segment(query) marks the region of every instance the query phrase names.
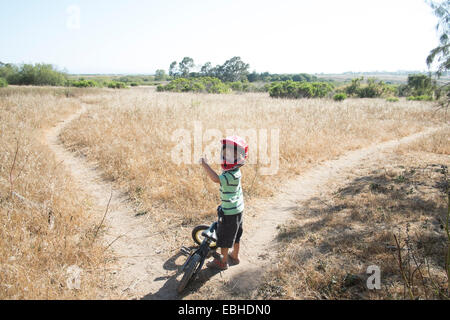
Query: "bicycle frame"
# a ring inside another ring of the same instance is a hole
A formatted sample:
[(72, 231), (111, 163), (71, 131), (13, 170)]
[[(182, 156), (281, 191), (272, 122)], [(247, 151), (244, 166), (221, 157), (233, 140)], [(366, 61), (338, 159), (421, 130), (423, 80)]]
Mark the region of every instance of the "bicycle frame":
[(182, 268), (183, 273), (186, 267), (189, 263), (194, 255), (197, 253), (200, 255), (201, 259), (200, 263), (198, 267), (193, 276), (194, 277), (197, 273), (203, 266), (204, 262), (210, 251), (210, 243), (218, 241), (213, 236), (214, 231), (217, 229), (217, 221), (214, 221), (208, 229), (202, 232), (202, 234), (204, 238), (201, 245), (195, 250), (191, 253), (189, 257), (183, 265)]

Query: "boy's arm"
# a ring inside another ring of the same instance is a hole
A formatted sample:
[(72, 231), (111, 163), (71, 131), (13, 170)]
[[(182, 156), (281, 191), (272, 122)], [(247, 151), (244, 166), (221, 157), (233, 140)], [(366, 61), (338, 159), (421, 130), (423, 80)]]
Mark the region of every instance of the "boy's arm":
[(215, 171), (207, 164), (205, 159), (203, 158), (200, 159), (201, 163), (204, 169), (206, 170), (207, 174), (213, 182), (218, 183), (220, 184), (220, 180), (219, 177)]

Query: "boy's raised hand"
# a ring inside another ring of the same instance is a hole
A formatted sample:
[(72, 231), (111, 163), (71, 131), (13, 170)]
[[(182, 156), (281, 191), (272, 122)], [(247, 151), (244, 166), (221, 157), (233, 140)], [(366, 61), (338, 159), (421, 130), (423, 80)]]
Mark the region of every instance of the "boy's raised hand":
[(208, 175), (211, 179), (213, 182), (220, 183), (220, 181), (219, 177), (213, 169), (207, 164), (207, 160), (206, 156), (204, 157), (202, 157), (199, 162), (201, 163), (203, 167), (206, 171)]

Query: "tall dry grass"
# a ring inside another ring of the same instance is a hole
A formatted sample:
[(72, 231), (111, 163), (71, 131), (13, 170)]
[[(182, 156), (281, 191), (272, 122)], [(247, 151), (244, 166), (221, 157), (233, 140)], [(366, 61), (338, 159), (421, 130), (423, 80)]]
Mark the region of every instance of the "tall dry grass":
[[(0, 299), (63, 299), (94, 298), (98, 296), (99, 281), (99, 272), (104, 264), (104, 253), (99, 244), (90, 242), (94, 221), (90, 215), (89, 197), (76, 187), (71, 176), (61, 163), (57, 163), (51, 151), (43, 140), (43, 131), (81, 107), (77, 98), (68, 98), (63, 89), (33, 88), (9, 88), (0, 90)], [(68, 272), (70, 266), (76, 266), (82, 269), (80, 289), (70, 289), (67, 282), (72, 277)]]
[(425, 152), (446, 155), (450, 155), (450, 126), (446, 126), (432, 134), (421, 138), (407, 144), (399, 146), (396, 151), (400, 153), (407, 153), (412, 151)]
[[(279, 262), (266, 273), (265, 280), (258, 290), (257, 298), (290, 299), (448, 299), (448, 279), (446, 273), (446, 254), (448, 247), (445, 225), (448, 206), (445, 188), (446, 182), (443, 169), (450, 164), (450, 149), (441, 142), (449, 139), (448, 129), (443, 129), (431, 135), (400, 147), (396, 152), (386, 156), (381, 163), (370, 161), (353, 172), (354, 180), (338, 190), (325, 190), (324, 194), (299, 205), (296, 211), (296, 219), (281, 228), (278, 237), (280, 244)], [(381, 290), (371, 290), (367, 288), (366, 281), (369, 276), (366, 272), (369, 265), (377, 265), (381, 271)]]
[[(113, 180), (128, 193), (140, 212), (149, 212), (155, 221), (162, 224), (155, 228), (197, 222), (214, 213), (219, 200), (217, 187), (208, 180), (197, 164), (176, 165), (171, 161), (170, 153), (175, 144), (170, 138), (174, 130), (182, 128), (193, 130), (193, 121), (200, 121), (204, 129), (218, 129), (224, 133), (228, 128), (280, 129), (280, 170), (276, 176), (258, 176), (258, 165), (248, 165), (243, 168), (246, 200), (254, 201), (273, 194), (283, 181), (323, 160), (333, 158), (347, 151), (378, 142), (401, 137), (428, 127), (442, 124), (442, 118), (427, 103), (407, 102), (388, 104), (381, 100), (348, 100), (340, 104), (327, 100), (274, 100), (263, 94), (215, 95), (158, 93), (142, 88), (123, 91), (55, 88), (20, 88), (11, 86), (0, 91), (0, 299), (37, 299), (94, 298), (99, 296), (101, 288), (101, 272), (106, 257), (100, 244), (91, 240), (99, 222), (91, 216), (92, 204), (88, 195), (83, 194), (61, 163), (57, 163), (42, 137), (42, 132), (79, 108), (81, 103), (90, 104), (89, 111), (71, 124), (61, 135), (65, 145), (98, 163), (106, 177)], [(69, 267), (74, 265), (82, 269), (80, 290), (69, 289), (67, 283)]]
[[(171, 135), (175, 130), (183, 128), (193, 132), (195, 121), (199, 121), (204, 129), (217, 129), (225, 135), (227, 129), (268, 129), (280, 129), (280, 169), (276, 176), (262, 176), (258, 174), (260, 165), (246, 165), (243, 169), (243, 185), (246, 201), (272, 195), (283, 181), (324, 160), (336, 157), (345, 152), (379, 142), (402, 137), (442, 123), (439, 112), (433, 112), (430, 104), (403, 101), (395, 104), (376, 99), (349, 99), (340, 103), (327, 100), (294, 100), (272, 99), (266, 94), (221, 95), (157, 93), (153, 91), (133, 89), (96, 96), (95, 101), (98, 105), (91, 108), (86, 114), (66, 128), (61, 136), (66, 146), (87, 156), (89, 160), (97, 162), (107, 177), (113, 180), (127, 192), (137, 205), (140, 212), (150, 212), (153, 220), (176, 225), (197, 222), (215, 213), (215, 208), (219, 201), (217, 187), (208, 180), (194, 158), (192, 164), (176, 164), (171, 161), (170, 153), (176, 142), (171, 141)], [(212, 141), (204, 141), (204, 146)], [(257, 152), (252, 148), (249, 153)]]

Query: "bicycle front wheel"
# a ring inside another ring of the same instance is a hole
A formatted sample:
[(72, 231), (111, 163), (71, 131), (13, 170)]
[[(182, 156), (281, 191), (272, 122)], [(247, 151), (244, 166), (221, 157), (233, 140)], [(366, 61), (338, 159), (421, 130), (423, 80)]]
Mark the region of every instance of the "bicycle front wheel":
[[(197, 245), (201, 245), (204, 238), (202, 235), (202, 232), (208, 229), (209, 229), (210, 226), (204, 225), (198, 225), (200, 226), (196, 226), (192, 231), (192, 238)], [(213, 250), (217, 248), (216, 242), (211, 242), (209, 246), (211, 250), (212, 249)]]
[(185, 288), (191, 279), (193, 275), (198, 267), (201, 261), (201, 256), (197, 253), (195, 253), (190, 260), (188, 264), (185, 268), (184, 270), (184, 274), (179, 284), (177, 289), (178, 293), (181, 293)]

